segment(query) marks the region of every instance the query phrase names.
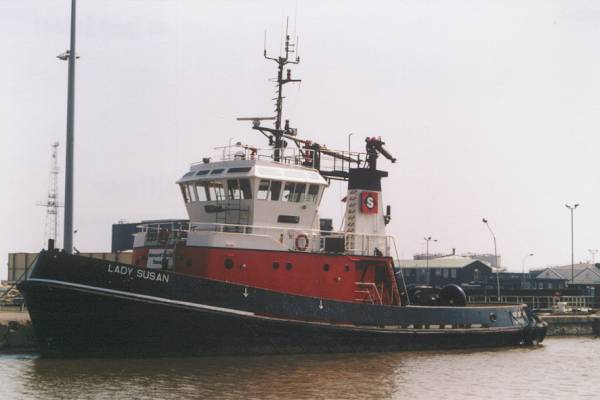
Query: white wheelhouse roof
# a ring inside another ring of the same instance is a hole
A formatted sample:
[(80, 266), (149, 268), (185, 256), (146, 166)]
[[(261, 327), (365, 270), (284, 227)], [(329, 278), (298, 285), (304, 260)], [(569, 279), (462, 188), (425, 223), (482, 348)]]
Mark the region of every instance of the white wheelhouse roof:
[(316, 169), (259, 160), (233, 160), (231, 161), (222, 161), (218, 162), (193, 164), (188, 172), (177, 181), (178, 184), (188, 182), (205, 181), (246, 177), (250, 178), (253, 177), (291, 182), (298, 182), (323, 185), (326, 186), (327, 182)]

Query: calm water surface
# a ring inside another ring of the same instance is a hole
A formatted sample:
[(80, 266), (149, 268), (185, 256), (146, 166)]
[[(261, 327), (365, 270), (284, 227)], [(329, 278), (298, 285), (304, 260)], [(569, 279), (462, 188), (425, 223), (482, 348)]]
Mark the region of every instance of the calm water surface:
[(499, 350), (405, 353), (241, 357), (122, 359), (46, 359), (33, 355), (0, 355), (0, 399), (179, 399), (183, 398), (254, 399), (503, 399), (600, 399), (600, 338), (549, 338), (539, 348), (511, 348)]

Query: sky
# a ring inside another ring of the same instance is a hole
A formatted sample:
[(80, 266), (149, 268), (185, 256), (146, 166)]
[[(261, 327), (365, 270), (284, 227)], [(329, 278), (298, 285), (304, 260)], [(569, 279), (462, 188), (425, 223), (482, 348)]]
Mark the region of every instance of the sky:
[[(593, 1), (382, 1), (307, 1), (89, 0), (78, 2), (75, 139), (75, 178), (74, 245), (81, 251), (109, 251), (111, 226), (116, 221), (186, 217), (184, 205), (175, 182), (195, 161), (219, 153), (213, 149), (234, 140), (265, 147), (263, 138), (235, 117), (271, 114), (276, 64), (262, 59), (265, 34), (269, 54), (278, 55), (285, 18), (289, 16), (290, 31), (299, 37), (300, 65), (294, 68), (294, 77), (303, 79), (299, 86), (286, 85), (284, 113), (303, 138), (316, 139), (332, 148), (346, 149), (350, 132), (353, 151), (363, 150), (363, 137), (381, 136), (398, 161), (379, 163), (391, 173), (384, 183), (383, 202), (392, 206), (392, 219), (387, 232), (396, 237), (402, 259), (425, 250), (424, 236), (434, 237), (430, 252), (493, 252), (492, 238), (481, 218), (487, 218), (496, 236), (503, 267), (519, 272), (528, 253), (525, 269), (571, 263), (570, 215), (564, 204), (580, 203), (574, 214), (575, 262), (591, 260), (589, 249), (599, 248), (600, 196), (597, 161), (600, 139), (600, 3)], [(59, 140), (59, 155), (63, 172), (66, 123), (67, 63), (55, 58), (69, 47), (69, 0), (0, 0), (0, 136), (2, 140), (0, 214), (0, 278), (5, 278), (8, 252), (38, 252), (44, 245), (45, 209), (36, 204), (45, 200), (48, 190), (51, 143)], [(345, 186), (333, 182), (321, 208), (321, 217), (332, 217), (339, 227)]]

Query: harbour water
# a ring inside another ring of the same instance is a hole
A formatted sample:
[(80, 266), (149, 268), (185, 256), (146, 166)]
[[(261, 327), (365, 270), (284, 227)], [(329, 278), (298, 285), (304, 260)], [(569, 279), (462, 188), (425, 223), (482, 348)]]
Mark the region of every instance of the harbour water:
[(600, 339), (588, 337), (564, 338), (548, 338), (541, 346), (534, 348), (511, 348), (488, 350), (407, 353), (387, 353), (199, 358), (99, 359), (46, 359), (33, 354), (0, 355), (0, 399), (170, 399), (192, 398), (249, 399), (487, 399), (596, 399), (600, 394)]

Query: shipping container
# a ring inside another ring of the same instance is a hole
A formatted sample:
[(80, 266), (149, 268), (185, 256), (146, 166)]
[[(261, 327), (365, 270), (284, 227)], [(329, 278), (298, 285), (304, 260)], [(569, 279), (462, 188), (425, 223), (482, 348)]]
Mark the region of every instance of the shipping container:
[[(38, 253), (9, 253), (8, 258), (8, 282), (14, 282), (23, 279), (38, 255)], [(116, 253), (102, 252), (90, 252), (86, 253), (79, 253), (79, 255), (103, 260), (113, 261), (126, 264), (131, 264), (132, 260), (132, 252), (120, 252)]]

